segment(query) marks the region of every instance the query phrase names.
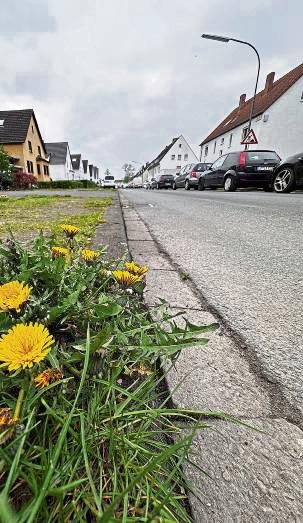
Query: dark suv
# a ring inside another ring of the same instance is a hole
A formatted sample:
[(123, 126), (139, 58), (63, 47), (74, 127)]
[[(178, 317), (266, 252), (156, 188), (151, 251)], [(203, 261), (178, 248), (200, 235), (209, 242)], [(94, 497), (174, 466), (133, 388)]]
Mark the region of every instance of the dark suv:
[(267, 191), (272, 190), (272, 175), (275, 168), (280, 162), (280, 158), (275, 151), (265, 150), (245, 150), (247, 151), (234, 152), (224, 155), (217, 159), (212, 165), (210, 169), (206, 171), (200, 176), (198, 184), (199, 189), (224, 187), (224, 191), (234, 191), (238, 188), (253, 187), (260, 187)]
[(173, 188), (174, 179), (174, 176), (169, 174), (165, 174), (167, 175), (159, 175), (152, 181), (151, 185), (151, 189)]

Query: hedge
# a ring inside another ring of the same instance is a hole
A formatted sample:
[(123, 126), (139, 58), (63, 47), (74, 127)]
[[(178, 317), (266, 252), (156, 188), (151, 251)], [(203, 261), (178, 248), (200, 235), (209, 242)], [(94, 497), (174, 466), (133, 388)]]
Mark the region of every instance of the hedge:
[(96, 184), (92, 181), (88, 180), (78, 180), (76, 181), (72, 180), (62, 180), (62, 181), (40, 182), (38, 182), (38, 188), (45, 189), (60, 189), (58, 188), (67, 189), (88, 188), (96, 188)]

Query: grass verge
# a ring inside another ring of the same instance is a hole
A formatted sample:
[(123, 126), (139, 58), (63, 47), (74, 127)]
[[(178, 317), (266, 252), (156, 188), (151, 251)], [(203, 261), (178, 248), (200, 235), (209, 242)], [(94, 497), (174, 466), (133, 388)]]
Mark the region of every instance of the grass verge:
[[(195, 430), (206, 427), (205, 423), (195, 421), (196, 411), (168, 408), (166, 396), (161, 390), (162, 375), (158, 371), (159, 360), (166, 367), (168, 362), (174, 363), (180, 352), (190, 346), (207, 344), (207, 339), (195, 336), (216, 329), (218, 325), (198, 326), (187, 323), (184, 329), (177, 327), (166, 305), (159, 306), (157, 321), (152, 320), (142, 304), (141, 295), (145, 286), (144, 277), (147, 268), (128, 263), (126, 271), (121, 260), (106, 261), (101, 254), (83, 251), (83, 245), (67, 232), (65, 237), (58, 238), (59, 233), (55, 227), (56, 237), (39, 235), (29, 248), (12, 238), (0, 246), (0, 364), (0, 420), (0, 520), (20, 523), (47, 522), (179, 522), (189, 523), (191, 519), (185, 504), (187, 484), (182, 471), (182, 464), (187, 457)], [(53, 249), (55, 242), (68, 250), (59, 255)], [(185, 437), (179, 420), (185, 421), (190, 429)], [(202, 412), (210, 416), (217, 414)]]
[(109, 197), (102, 198), (86, 197), (47, 195), (48, 196), (32, 195), (19, 198), (15, 197), (0, 198), (0, 237), (4, 238), (7, 234), (9, 228), (17, 238), (28, 240), (32, 239), (41, 230), (48, 234), (54, 233), (58, 236), (59, 228), (61, 223), (70, 223), (80, 228), (81, 232), (80, 238), (82, 242), (89, 244), (95, 233), (96, 226), (104, 222), (104, 213), (106, 209), (111, 203), (112, 199)]

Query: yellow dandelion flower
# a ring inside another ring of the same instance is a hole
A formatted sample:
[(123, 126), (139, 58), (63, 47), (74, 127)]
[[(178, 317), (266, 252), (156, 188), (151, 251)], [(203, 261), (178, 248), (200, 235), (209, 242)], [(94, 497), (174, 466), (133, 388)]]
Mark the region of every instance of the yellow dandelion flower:
[(11, 438), (14, 432), (14, 428), (18, 420), (18, 418), (11, 415), (11, 409), (7, 408), (0, 408), (0, 444), (4, 444), (7, 440)]
[(31, 291), (31, 287), (30, 287), (23, 282), (13, 281), (8, 283), (7, 283), (0, 286), (0, 311), (16, 310), (18, 313), (20, 310), (22, 305), (27, 301)]
[(145, 375), (151, 375), (153, 374), (152, 370), (141, 362), (138, 367), (132, 367), (130, 368), (126, 367), (124, 373), (125, 375), (129, 375), (131, 376), (134, 374), (138, 374), (142, 376)]
[(67, 237), (71, 239), (75, 237), (80, 231), (81, 230), (77, 227), (72, 225), (66, 224), (59, 225), (63, 231), (67, 236)]
[(11, 415), (11, 409), (9, 408), (0, 408), (0, 431), (4, 430), (9, 426), (13, 425), (17, 420)]
[(125, 266), (128, 272), (138, 276), (141, 276), (148, 272), (148, 267), (135, 264), (134, 262), (125, 262)]
[(69, 254), (69, 250), (63, 247), (55, 246), (53, 247), (52, 248), (52, 256), (53, 258), (60, 257), (67, 257)]
[(112, 273), (116, 281), (120, 284), (125, 287), (129, 287), (134, 284), (140, 281), (141, 281), (141, 277), (130, 273), (130, 272), (123, 270), (116, 270), (118, 271), (113, 271)]
[(29, 324), (18, 324), (16, 325), (0, 338), (0, 359), (1, 363), (0, 367), (7, 367), (11, 372), (20, 368), (32, 367), (34, 363), (37, 363), (44, 359), (54, 344), (54, 338), (50, 335), (48, 330), (44, 325), (30, 322)]
[(99, 257), (99, 253), (96, 251), (88, 249), (83, 249), (81, 252), (81, 257), (86, 261), (93, 261)]
[(56, 382), (57, 381), (62, 379), (62, 373), (60, 370), (53, 368), (49, 368), (51, 369), (47, 369), (35, 377), (34, 380), (36, 387), (44, 388), (51, 384)]

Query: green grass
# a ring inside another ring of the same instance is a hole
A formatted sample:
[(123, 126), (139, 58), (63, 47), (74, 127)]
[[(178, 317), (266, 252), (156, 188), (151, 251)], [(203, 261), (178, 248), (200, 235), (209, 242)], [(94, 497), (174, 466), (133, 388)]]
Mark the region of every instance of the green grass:
[(0, 237), (4, 238), (10, 229), (19, 239), (30, 239), (34, 236), (41, 230), (47, 233), (53, 233), (58, 234), (60, 223), (68, 223), (75, 225), (81, 229), (80, 240), (89, 245), (95, 233), (96, 226), (104, 222), (104, 213), (106, 209), (111, 203), (111, 198), (78, 197), (69, 195), (62, 196), (50, 195), (46, 196), (36, 195), (31, 195), (20, 198), (12, 197), (0, 199)]

